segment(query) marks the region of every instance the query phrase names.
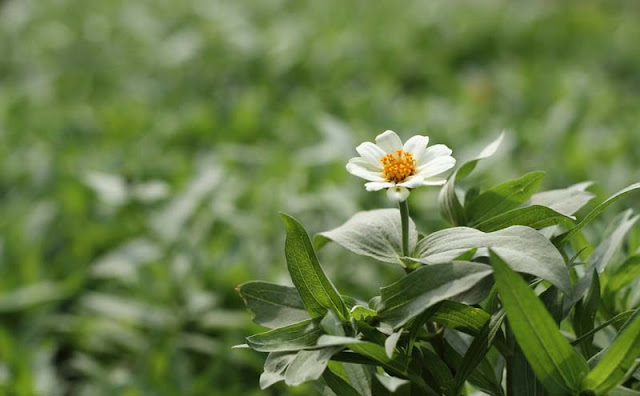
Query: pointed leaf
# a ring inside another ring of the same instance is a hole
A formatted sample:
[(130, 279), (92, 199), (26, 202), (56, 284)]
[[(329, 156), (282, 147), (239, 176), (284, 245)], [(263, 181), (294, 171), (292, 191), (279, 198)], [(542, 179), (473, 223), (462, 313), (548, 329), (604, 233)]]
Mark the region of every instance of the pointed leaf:
[(527, 283), (506, 264), (501, 257), (492, 252), (491, 257), (491, 263), (494, 269), (494, 275), (503, 306), (516, 339), (537, 377), (550, 393), (570, 393), (580, 390), (582, 380), (588, 372), (587, 362), (583, 357), (575, 352), (561, 333), (554, 320), (533, 291), (528, 287)]
[(292, 351), (315, 347), (318, 339), (322, 334), (322, 330), (319, 326), (320, 319), (315, 319), (306, 321), (247, 337), (247, 344), (253, 349), (260, 352), (271, 352)]
[(584, 379), (583, 388), (595, 391), (599, 395), (605, 395), (611, 389), (622, 383), (630, 373), (630, 369), (635, 365), (636, 361), (640, 355), (640, 308), (625, 325), (593, 370)]
[(309, 381), (313, 381), (319, 379), (324, 372), (331, 357), (342, 348), (340, 347), (328, 347), (326, 348), (311, 350), (303, 350), (298, 352), (296, 356), (290, 364), (285, 373), (285, 383), (290, 386), (296, 386)]
[(295, 219), (285, 214), (281, 214), (286, 227), (287, 235), (285, 243), (285, 253), (289, 272), (293, 282), (307, 310), (312, 317), (324, 316), (329, 309), (334, 310), (342, 320), (346, 320), (350, 317), (347, 307), (333, 284), (326, 276), (317, 258), (315, 251), (303, 226)]
[(482, 193), (476, 198), (465, 208), (467, 217), (470, 225), (478, 224), (486, 220), (518, 207), (527, 201), (539, 187), (544, 177), (545, 172), (532, 172), (524, 175), (520, 178), (497, 185)]
[(535, 205), (511, 210), (488, 219), (476, 225), (474, 228), (486, 232), (490, 232), (495, 231), (516, 225), (527, 226), (535, 229), (539, 229), (560, 224), (573, 223), (573, 219), (544, 206)]
[(531, 206), (536, 205), (547, 207), (557, 212), (566, 216), (571, 216), (589, 202), (596, 195), (584, 190), (593, 184), (590, 182), (582, 182), (564, 189), (551, 190), (533, 194), (530, 201)]

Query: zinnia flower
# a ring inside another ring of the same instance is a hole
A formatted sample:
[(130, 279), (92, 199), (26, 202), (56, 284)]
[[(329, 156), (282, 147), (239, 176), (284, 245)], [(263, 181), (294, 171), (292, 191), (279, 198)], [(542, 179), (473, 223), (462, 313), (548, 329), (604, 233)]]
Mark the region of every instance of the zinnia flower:
[(439, 144), (428, 147), (429, 137), (417, 135), (412, 137), (403, 145), (401, 140), (395, 132), (388, 130), (376, 137), (376, 143), (365, 142), (359, 145), (356, 150), (360, 157), (351, 158), (346, 166), (347, 171), (370, 182), (365, 184), (367, 191), (376, 191), (386, 188), (388, 197), (393, 201), (400, 202), (406, 200), (410, 193), (410, 189), (422, 186), (437, 185), (443, 185), (447, 179), (438, 176), (455, 166), (456, 160), (451, 156), (452, 150), (445, 145)]

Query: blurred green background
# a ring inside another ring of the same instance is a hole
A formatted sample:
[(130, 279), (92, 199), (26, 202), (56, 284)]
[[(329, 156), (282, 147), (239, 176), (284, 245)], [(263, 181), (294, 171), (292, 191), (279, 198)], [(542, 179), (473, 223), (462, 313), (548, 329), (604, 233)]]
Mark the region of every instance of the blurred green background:
[[(0, 0), (0, 395), (203, 395), (308, 394), (310, 388), (258, 390), (258, 379), (264, 357), (252, 351), (229, 349), (257, 329), (233, 287), (252, 278), (288, 283), (283, 253), (283, 230), (277, 212), (281, 209), (301, 219), (311, 233), (333, 228), (360, 209), (390, 206), (383, 193), (365, 193), (362, 182), (343, 171), (357, 144), (391, 128), (405, 138), (417, 133), (430, 135), (433, 142), (448, 144), (459, 159), (474, 153), (503, 129), (512, 131), (500, 155), (485, 164), (475, 179), (485, 185), (535, 169), (548, 170), (545, 188), (555, 188), (586, 180), (596, 180), (600, 195), (638, 181), (640, 154), (640, 3), (629, 1), (365, 1), (59, 0)], [(320, 255), (325, 267), (343, 292), (368, 300), (378, 287), (402, 275), (395, 269), (329, 247)], [(412, 213), (424, 231), (443, 226), (437, 210), (437, 189), (420, 189), (411, 196)]]

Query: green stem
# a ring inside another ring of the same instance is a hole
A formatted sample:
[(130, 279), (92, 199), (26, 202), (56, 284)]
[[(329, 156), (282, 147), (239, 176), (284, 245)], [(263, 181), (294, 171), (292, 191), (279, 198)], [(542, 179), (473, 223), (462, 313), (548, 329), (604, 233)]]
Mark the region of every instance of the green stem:
[(405, 200), (399, 203), (399, 207), (401, 216), (402, 230), (402, 252), (405, 257), (410, 256), (409, 247), (409, 213), (408, 200)]

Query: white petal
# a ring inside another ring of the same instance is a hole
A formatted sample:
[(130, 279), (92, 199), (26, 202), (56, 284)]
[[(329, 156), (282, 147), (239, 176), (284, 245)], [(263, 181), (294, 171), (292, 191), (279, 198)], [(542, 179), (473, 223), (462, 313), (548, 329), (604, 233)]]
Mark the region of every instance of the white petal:
[(378, 166), (375, 166), (361, 157), (354, 157), (349, 160), (348, 163), (352, 163), (360, 166), (366, 169), (367, 170), (375, 172), (379, 172), (383, 169), (382, 165)]
[(405, 180), (404, 182), (397, 184), (400, 186), (408, 188), (415, 188), (423, 185), (424, 181), (423, 177), (419, 175), (413, 175)]
[(429, 141), (429, 137), (427, 136), (416, 135), (410, 138), (404, 145), (403, 150), (412, 154), (415, 160), (418, 161), (423, 157)]
[(447, 180), (444, 178), (435, 177), (431, 177), (431, 178), (424, 180), (423, 183), (424, 186), (438, 186), (443, 185), (445, 184)]
[(453, 157), (449, 156), (443, 156), (435, 159), (419, 167), (417, 174), (421, 176), (426, 179), (440, 174), (450, 169), (455, 165), (456, 161)]
[(388, 130), (381, 134), (376, 137), (376, 144), (381, 148), (387, 153), (390, 153), (402, 149), (402, 142), (398, 135), (394, 131)]
[(373, 181), (375, 182), (370, 182), (365, 184), (365, 187), (367, 191), (378, 191), (382, 189), (387, 188), (394, 187), (396, 183), (390, 182), (377, 182)]
[(438, 157), (445, 156), (451, 156), (452, 150), (443, 144), (438, 144), (429, 147), (426, 149), (424, 154), (418, 162), (418, 166), (423, 165), (433, 160)]
[(385, 180), (381, 173), (369, 170), (366, 168), (355, 162), (350, 162), (346, 166), (346, 170), (350, 173), (366, 180), (373, 181), (385, 181)]
[(357, 147), (356, 150), (360, 156), (372, 165), (382, 169), (382, 165), (380, 161), (386, 154), (381, 148), (374, 144), (370, 142), (364, 142)]
[(391, 201), (398, 202), (402, 202), (406, 200), (410, 194), (410, 192), (407, 188), (399, 186), (394, 186), (396, 187), (392, 187), (387, 190), (387, 196)]

